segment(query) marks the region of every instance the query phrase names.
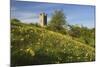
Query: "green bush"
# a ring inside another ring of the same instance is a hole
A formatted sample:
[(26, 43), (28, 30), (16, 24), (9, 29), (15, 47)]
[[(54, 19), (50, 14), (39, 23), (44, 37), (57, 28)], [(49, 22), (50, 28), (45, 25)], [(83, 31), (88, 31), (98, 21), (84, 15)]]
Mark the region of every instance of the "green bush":
[(72, 25), (68, 25), (70, 26), (69, 35), (71, 36), (78, 41), (79, 41), (93, 47), (95, 47), (95, 28), (92, 28), (90, 29), (86, 27), (82, 26)]

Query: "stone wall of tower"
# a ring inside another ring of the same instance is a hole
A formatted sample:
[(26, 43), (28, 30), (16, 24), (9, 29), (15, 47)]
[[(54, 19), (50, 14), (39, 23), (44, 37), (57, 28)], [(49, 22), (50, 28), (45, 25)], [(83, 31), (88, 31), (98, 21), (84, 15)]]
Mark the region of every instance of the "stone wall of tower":
[(47, 25), (47, 14), (43, 13), (40, 13), (39, 18), (40, 27), (41, 25), (42, 27)]

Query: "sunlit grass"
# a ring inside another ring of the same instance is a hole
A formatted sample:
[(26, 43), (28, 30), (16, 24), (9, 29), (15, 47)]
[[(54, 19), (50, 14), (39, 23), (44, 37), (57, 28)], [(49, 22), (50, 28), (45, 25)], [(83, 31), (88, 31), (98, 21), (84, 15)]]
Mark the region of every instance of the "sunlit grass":
[(95, 50), (94, 48), (87, 45), (83, 43), (77, 41), (72, 38), (71, 36), (67, 35), (62, 35), (62, 34), (47, 30), (43, 28), (37, 27), (35, 25), (31, 25), (20, 23), (16, 23), (14, 24), (10, 24), (12, 25), (11, 32), (11, 47), (12, 45), (11, 50), (11, 64), (14, 65), (22, 65), (43, 64), (60, 63), (66, 63), (77, 62), (94, 61), (95, 59)]

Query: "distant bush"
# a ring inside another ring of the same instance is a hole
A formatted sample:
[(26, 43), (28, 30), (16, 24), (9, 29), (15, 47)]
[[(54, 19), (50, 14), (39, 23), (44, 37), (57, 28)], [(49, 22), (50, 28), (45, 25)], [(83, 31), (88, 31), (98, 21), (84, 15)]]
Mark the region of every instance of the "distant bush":
[(16, 19), (11, 19), (11, 21), (12, 23), (17, 22), (22, 22), (20, 20)]
[(22, 65), (32, 65), (47, 64), (64, 63), (79, 62), (94, 61), (95, 59), (95, 50), (94, 48), (89, 46), (85, 44), (72, 39), (72, 37), (68, 35), (63, 35), (59, 33), (47, 30), (43, 28), (39, 28), (39, 27), (33, 25), (32, 27), (31, 25), (22, 23), (21, 25), (19, 22), (19, 25), (12, 24), (10, 25), (14, 27), (11, 28), (11, 64), (12, 66), (19, 65), (17, 66)]
[(31, 23), (29, 24), (37, 27), (42, 27), (37, 23)]
[(90, 29), (86, 27), (82, 26), (81, 27), (76, 25), (70, 25), (69, 35), (75, 38), (77, 38), (75, 39), (86, 44), (91, 45), (89, 46), (95, 47), (95, 28), (92, 28)]

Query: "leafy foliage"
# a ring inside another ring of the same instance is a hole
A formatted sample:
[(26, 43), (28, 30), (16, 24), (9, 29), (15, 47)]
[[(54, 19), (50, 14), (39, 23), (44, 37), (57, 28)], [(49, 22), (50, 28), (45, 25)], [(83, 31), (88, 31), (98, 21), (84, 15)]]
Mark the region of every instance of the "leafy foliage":
[(11, 22), (12, 23), (16, 22), (20, 22), (20, 20), (16, 19), (12, 19)]
[(82, 26), (81, 27), (76, 25), (70, 25), (69, 35), (70, 35), (75, 38), (77, 39), (75, 40), (77, 40), (84, 43), (89, 45), (93, 47), (95, 47), (95, 29), (94, 28), (90, 29), (86, 27)]
[(63, 27), (67, 25), (66, 20), (66, 18), (62, 10), (57, 10), (53, 13), (50, 23), (49, 21), (48, 29), (54, 31), (54, 32), (58, 32), (64, 34), (68, 33), (67, 32), (65, 27)]
[(94, 48), (87, 45), (83, 43), (79, 42), (75, 40), (74, 41), (72, 37), (68, 35), (64, 35), (56, 32), (50, 31), (44, 28), (40, 28), (34, 25), (27, 24), (16, 22), (12, 22), (11, 25), (12, 26), (11, 29), (11, 62), (12, 66), (19, 65), (17, 66), (22, 65), (32, 65), (41, 64), (62, 63), (80, 62), (90, 61), (94, 61), (95, 59), (95, 52)]

